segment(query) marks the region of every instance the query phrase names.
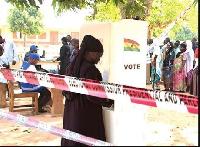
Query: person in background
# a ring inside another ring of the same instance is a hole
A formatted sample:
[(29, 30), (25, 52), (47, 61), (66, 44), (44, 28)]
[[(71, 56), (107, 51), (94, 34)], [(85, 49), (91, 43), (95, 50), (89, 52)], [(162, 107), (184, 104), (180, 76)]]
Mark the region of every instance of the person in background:
[(28, 62), (30, 53), (37, 53), (38, 48), (36, 47), (38, 46), (32, 45), (30, 47), (30, 51), (26, 52), (24, 59), (24, 61)]
[(190, 83), (188, 85), (188, 89), (189, 93), (195, 96), (198, 96), (199, 92), (198, 85), (198, 72), (199, 74), (198, 69), (198, 43), (197, 45), (197, 49), (196, 47), (194, 58), (195, 58), (194, 67), (192, 71), (192, 76), (190, 81), (189, 81)]
[(198, 67), (198, 44), (197, 42), (197, 47), (194, 54), (194, 64), (193, 65), (195, 69), (197, 65)]
[(55, 60), (57, 61), (61, 61), (60, 63), (60, 67), (59, 74), (61, 75), (65, 75), (66, 71), (66, 68), (69, 66), (70, 62), (70, 49), (67, 43), (67, 38), (65, 37), (64, 36), (61, 40), (63, 45), (62, 46), (60, 49), (60, 56)]
[(173, 44), (172, 42), (168, 42), (167, 45), (167, 47), (164, 53), (163, 54), (163, 74), (165, 91), (172, 91), (173, 89), (173, 64), (175, 56), (175, 54)]
[(192, 48), (192, 42), (190, 40), (186, 40), (186, 50), (187, 48), (186, 53), (187, 53), (186, 56), (187, 54), (186, 59), (187, 57), (186, 64), (186, 69), (187, 83), (188, 87), (187, 92), (189, 88), (189, 84), (192, 77), (192, 72), (194, 65), (195, 60), (194, 59), (194, 52)]
[[(0, 68), (4, 67), (5, 68), (9, 68), (9, 62), (7, 58), (5, 56), (3, 47), (0, 45)], [(7, 83), (7, 80), (5, 79), (0, 78), (0, 83)]]
[(192, 44), (192, 48), (195, 53), (196, 48), (198, 47), (197, 43), (197, 39), (195, 38), (194, 38), (191, 40)]
[(192, 77), (190, 81), (189, 93), (195, 96), (198, 96), (199, 92), (198, 85), (198, 73), (199, 73), (198, 69), (198, 65), (193, 69), (192, 73)]
[(180, 48), (178, 46), (180, 45), (176, 42), (175, 41), (174, 46), (175, 58), (176, 58), (177, 53), (180, 52)]
[(151, 65), (151, 78), (152, 88), (155, 90), (160, 90), (160, 82), (162, 74), (161, 68), (162, 66), (161, 54), (162, 54), (160, 47), (156, 45), (155, 47), (154, 45), (153, 54)]
[(18, 57), (16, 48), (14, 42), (10, 40), (5, 39), (4, 40), (0, 34), (0, 43), (2, 46), (4, 50), (6, 58), (8, 58), (8, 61), (13, 63), (11, 64), (14, 65), (15, 65), (18, 60)]
[(72, 55), (70, 57), (70, 61), (71, 63), (77, 54), (78, 54), (79, 50), (79, 39), (73, 38), (72, 40), (72, 44), (73, 48)]
[(148, 53), (150, 56), (150, 58), (152, 58), (153, 52), (154, 51), (154, 47), (151, 47), (151, 44), (153, 44), (153, 39), (149, 39), (148, 42)]
[[(26, 83), (20, 82), (20, 87), (21, 85), (22, 92), (26, 93), (27, 92), (39, 92), (40, 94), (39, 98), (38, 99), (38, 111), (42, 113), (47, 112), (47, 111), (42, 108), (46, 105), (46, 104), (51, 98), (51, 92), (45, 87), (37, 85)], [(36, 53), (30, 53), (28, 62), (24, 62), (26, 63), (22, 65), (22, 69), (24, 70), (37, 72), (36, 68), (35, 67), (35, 66), (40, 59), (39, 55)]]
[(177, 54), (175, 60), (174, 58), (173, 69), (173, 91), (180, 92), (186, 92), (187, 87), (186, 78), (186, 61), (187, 59), (186, 46), (183, 42), (181, 45), (180, 43), (180, 52)]
[[(69, 130), (74, 132), (79, 133), (88, 137), (91, 137), (99, 140), (106, 141), (105, 131), (104, 126), (102, 110), (102, 106), (109, 107), (113, 104), (113, 100), (105, 99), (100, 98), (93, 96), (77, 93), (69, 92), (68, 97), (65, 90), (62, 94), (66, 97), (63, 124), (63, 129)], [(103, 46), (99, 40), (90, 35), (85, 35), (81, 44), (80, 49), (78, 54), (72, 62), (67, 69), (66, 75), (75, 77), (80, 78), (84, 78), (94, 80), (102, 81), (102, 76), (99, 70), (95, 66), (100, 60), (103, 54)], [(68, 139), (62, 138), (61, 142), (61, 146), (82, 146), (85, 145)]]
[(198, 46), (195, 51), (195, 59), (198, 59)]
[(0, 45), (0, 67), (10, 68), (9, 67), (9, 62), (5, 55), (3, 47)]
[[(3, 47), (0, 45), (0, 69), (1, 67), (8, 68), (9, 68), (9, 60), (5, 54)], [(7, 80), (5, 79), (0, 78), (0, 83), (5, 83), (6, 85), (7, 96), (6, 97), (6, 101), (9, 101), (10, 99), (9, 94), (10, 96), (8, 88)]]
[(146, 63), (146, 70), (147, 74), (146, 79), (146, 83), (149, 84), (150, 83), (151, 71), (151, 64), (150, 51), (150, 47), (151, 43), (150, 45), (150, 40), (152, 40), (151, 42), (153, 43), (153, 39), (147, 39), (147, 47), (146, 60), (147, 58)]
[(178, 43), (178, 48), (180, 53), (180, 41), (178, 40), (176, 40), (176, 43)]
[[(152, 64), (151, 66), (152, 57), (154, 49), (155, 48), (151, 46), (153, 43), (153, 39), (148, 39), (147, 42), (147, 55), (148, 63), (150, 63), (146, 65), (150, 67), (148, 67), (149, 69), (150, 70), (146, 72), (150, 72), (150, 76), (151, 77)], [(151, 78), (150, 78), (147, 80), (148, 83), (148, 80), (151, 84)]]
[(73, 47), (71, 40), (72, 42), (71, 37), (72, 36), (68, 35), (66, 36), (67, 40), (67, 43), (70, 49), (70, 57), (72, 55)]
[(164, 45), (161, 50), (163, 54), (163, 52), (165, 52), (167, 45), (168, 42), (170, 42), (170, 38), (168, 36), (164, 41)]

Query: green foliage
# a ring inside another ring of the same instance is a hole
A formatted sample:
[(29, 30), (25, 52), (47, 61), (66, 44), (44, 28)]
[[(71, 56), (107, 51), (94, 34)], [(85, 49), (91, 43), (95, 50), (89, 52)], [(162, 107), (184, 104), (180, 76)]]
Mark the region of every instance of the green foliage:
[[(68, 10), (72, 10), (76, 11), (78, 9), (86, 8), (88, 6), (92, 6), (96, 3), (104, 2), (108, 2), (110, 1), (114, 3), (116, 5), (120, 4), (118, 3), (123, 3), (124, 0), (52, 0), (52, 4), (53, 8), (56, 12), (59, 16), (59, 14)], [(20, 9), (24, 9), (24, 8), (32, 6), (38, 9), (40, 4), (42, 4), (44, 0), (6, 0), (6, 2), (10, 3), (16, 7), (16, 8)]]
[[(169, 26), (184, 10), (190, 6), (191, 2), (190, 0), (182, 0), (181, 2), (178, 0), (166, 0), (168, 1), (162, 0), (154, 0), (150, 11), (150, 16), (146, 18), (146, 20), (149, 24), (149, 28), (151, 28), (153, 32), (152, 34), (153, 34), (152, 38), (157, 38), (161, 33), (159, 32), (163, 32), (165, 28)], [(197, 6), (195, 7), (191, 7), (188, 11), (174, 26), (170, 31), (170, 36), (173, 37), (178, 30), (187, 22), (188, 26), (195, 32), (197, 32), (198, 26), (197, 27), (198, 21), (198, 11)]]
[(176, 40), (182, 40), (180, 41), (191, 40), (192, 38), (196, 38), (198, 41), (198, 34), (191, 31), (191, 29), (187, 27), (183, 27), (177, 32), (175, 32), (175, 36), (171, 39)]
[(36, 8), (30, 7), (29, 8), (25, 8), (23, 11), (16, 8), (14, 9), (10, 9), (10, 11), (7, 19), (10, 27), (11, 32), (20, 32), (24, 34), (31, 35), (39, 35), (44, 27), (43, 22), (42, 24), (42, 19), (43, 17), (39, 11)]
[[(65, 11), (70, 10), (75, 10), (90, 7), (94, 9), (94, 13), (90, 16), (87, 17), (87, 20), (111, 21), (117, 21), (120, 19), (119, 12), (118, 8), (115, 8), (115, 6), (119, 7), (121, 11), (120, 12), (123, 19), (125, 14), (129, 19), (138, 15), (139, 15), (141, 19), (147, 21), (149, 25), (149, 30), (151, 30), (153, 35), (152, 39), (153, 38), (157, 38), (164, 30), (167, 27), (190, 5), (192, 1), (190, 0), (154, 0), (150, 8), (150, 15), (146, 15), (146, 11), (149, 7), (146, 3), (152, 0), (52, 0), (52, 5), (55, 11), (59, 14)], [(184, 23), (187, 22), (188, 27), (194, 32), (196, 33), (198, 29), (198, 10), (197, 6), (198, 0), (193, 0), (194, 5), (190, 9), (178, 22), (170, 31), (170, 36), (175, 36), (175, 32), (178, 32), (181, 27), (184, 26)], [(5, 0), (8, 2), (21, 9), (31, 6), (39, 8), (38, 4), (42, 4), (43, 0)]]
[(36, 8), (40, 8), (39, 7), (37, 3), (42, 4), (43, 2), (43, 0), (4, 0), (9, 3), (10, 3), (16, 7), (16, 8), (20, 9), (24, 9), (28, 7), (32, 7), (31, 6)]
[(106, 21), (116, 22), (122, 19), (123, 18), (133, 18), (139, 15), (142, 20), (145, 16), (145, 10), (147, 5), (146, 4), (146, 0), (123, 0), (119, 1), (115, 0), (111, 0), (111, 1), (96, 3), (89, 6), (94, 10), (93, 14), (92, 14), (85, 19), (90, 20)]
[[(146, 3), (149, 0), (52, 0), (52, 5), (55, 11), (59, 14), (65, 11), (69, 10), (73, 10), (80, 9), (88, 7), (86, 6), (94, 7), (95, 3), (97, 4), (103, 2), (103, 3), (110, 2), (111, 2), (117, 6), (123, 4), (124, 4), (123, 10), (125, 11), (126, 16), (132, 15), (132, 17), (135, 17), (136, 15), (140, 15), (141, 18), (144, 18), (145, 10), (147, 6)], [(6, 0), (6, 2), (10, 3), (16, 7), (16, 8), (21, 9), (32, 6), (36, 8), (39, 8), (39, 4), (42, 4), (44, 0)], [(198, 1), (199, 0), (194, 0), (194, 4), (196, 5)]]
[(129, 18), (133, 18), (137, 16), (140, 16), (141, 19), (144, 19), (145, 17), (145, 10), (147, 7), (146, 1), (148, 0), (128, 0), (122, 5), (122, 10), (125, 12), (125, 16)]
[(88, 16), (87, 15), (86, 20), (97, 20), (101, 22), (117, 22), (121, 20), (121, 18), (120, 9), (116, 6), (111, 3), (113, 2), (110, 2), (106, 3), (100, 3), (95, 5), (95, 9), (93, 14), (90, 16)]

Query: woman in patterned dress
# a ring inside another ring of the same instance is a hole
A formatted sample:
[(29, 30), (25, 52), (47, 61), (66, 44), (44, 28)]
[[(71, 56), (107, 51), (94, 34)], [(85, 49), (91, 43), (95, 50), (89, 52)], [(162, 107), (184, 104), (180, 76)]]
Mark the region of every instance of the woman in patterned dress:
[(185, 70), (186, 66), (186, 57), (187, 59), (186, 50), (186, 46), (183, 42), (180, 46), (180, 51), (182, 51), (178, 53), (174, 61), (173, 71), (174, 69), (173, 78), (173, 91), (186, 92), (187, 85), (186, 80), (186, 68)]

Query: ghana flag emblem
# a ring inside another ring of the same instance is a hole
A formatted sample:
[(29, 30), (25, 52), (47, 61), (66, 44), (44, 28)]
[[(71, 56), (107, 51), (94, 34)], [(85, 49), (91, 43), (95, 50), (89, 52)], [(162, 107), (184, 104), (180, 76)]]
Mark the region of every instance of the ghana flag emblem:
[(124, 51), (129, 51), (140, 52), (140, 44), (133, 40), (124, 38)]

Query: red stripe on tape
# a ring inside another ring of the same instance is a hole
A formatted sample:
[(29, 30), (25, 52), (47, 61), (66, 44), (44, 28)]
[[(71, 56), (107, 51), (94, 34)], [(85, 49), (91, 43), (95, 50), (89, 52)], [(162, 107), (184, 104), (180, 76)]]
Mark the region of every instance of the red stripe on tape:
[(69, 87), (66, 83), (65, 80), (65, 76), (59, 75), (48, 74), (52, 83), (53, 83), (55, 88), (57, 89), (69, 91)]
[(95, 81), (86, 79), (81, 79), (82, 82), (84, 86), (87, 90), (89, 95), (98, 97), (103, 98), (107, 98), (107, 96), (104, 88), (101, 86), (99, 81)]
[(193, 113), (198, 114), (198, 97), (185, 95), (179, 94), (176, 95), (180, 98), (180, 99), (186, 106), (189, 113)]
[(11, 69), (8, 69), (2, 68), (1, 71), (5, 79), (13, 81), (15, 80), (11, 71)]
[(187, 106), (198, 107), (198, 97), (185, 95), (179, 94), (176, 95), (180, 98), (180, 99), (183, 103), (184, 102), (185, 105)]
[(148, 90), (141, 88), (135, 88), (123, 85), (123, 91), (125, 91), (130, 97), (132, 103), (142, 104), (154, 107), (157, 107), (155, 99), (148, 93)]
[(38, 85), (40, 85), (38, 80), (35, 75), (35, 72), (29, 71), (23, 71), (24, 76), (26, 79), (27, 83)]
[(187, 106), (187, 109), (189, 113), (198, 114), (198, 108), (199, 107), (195, 108), (191, 106)]

